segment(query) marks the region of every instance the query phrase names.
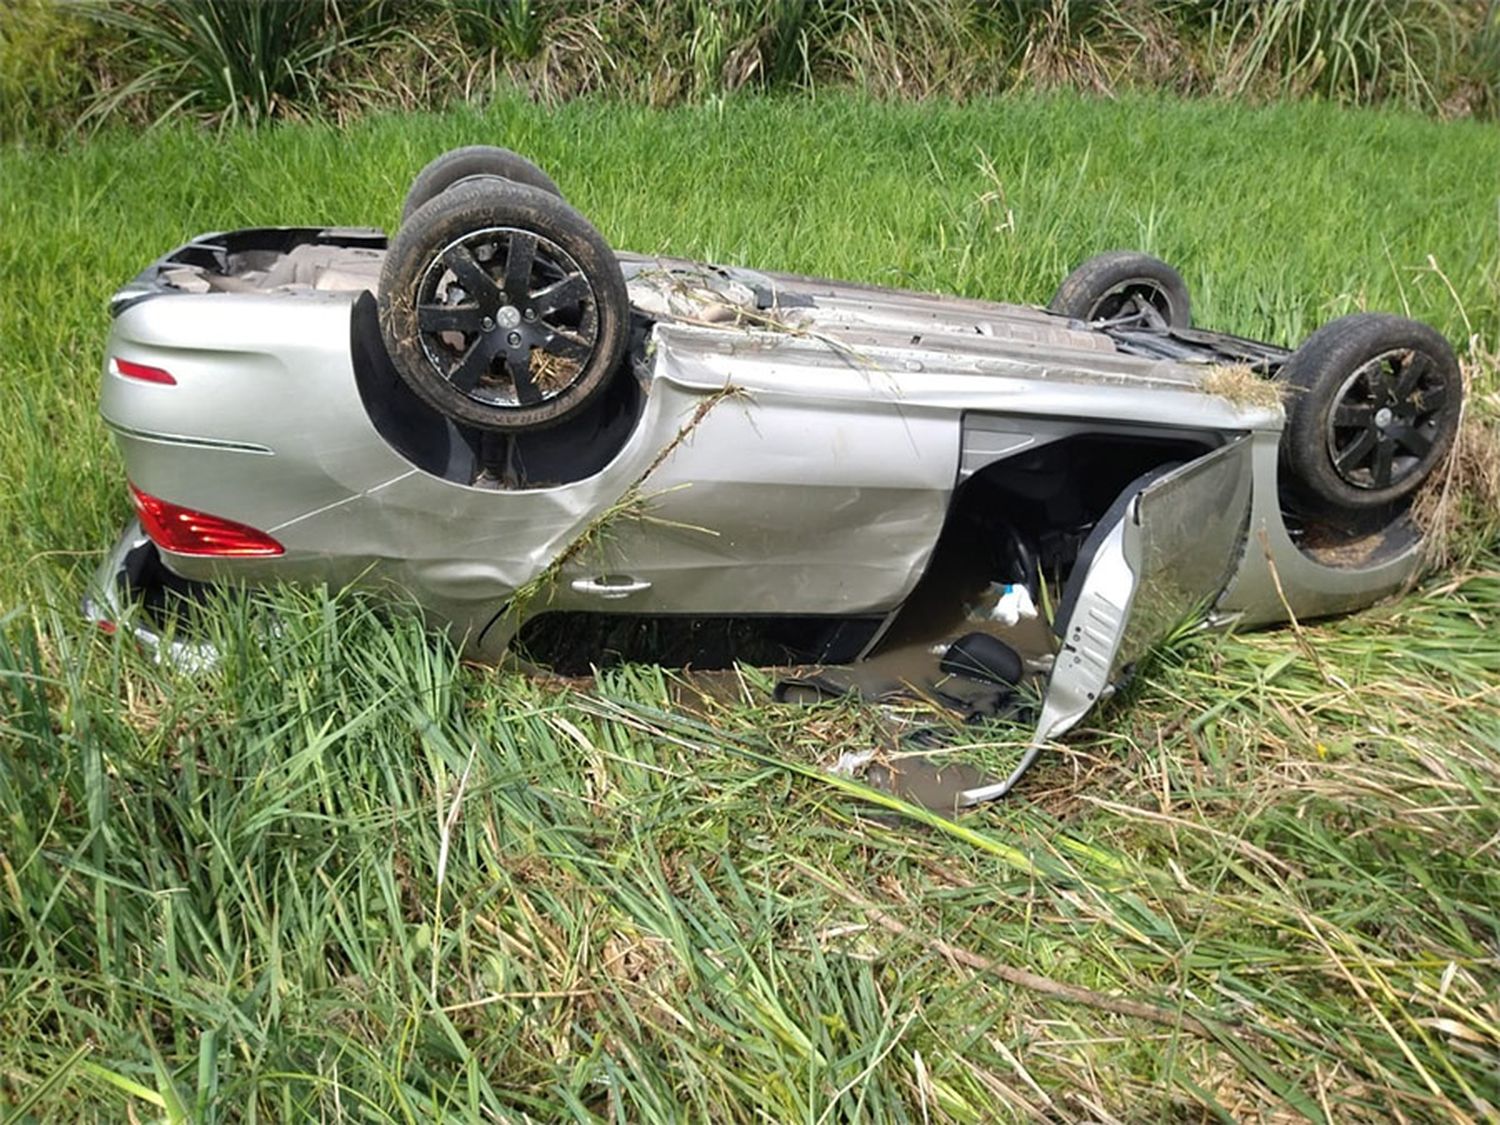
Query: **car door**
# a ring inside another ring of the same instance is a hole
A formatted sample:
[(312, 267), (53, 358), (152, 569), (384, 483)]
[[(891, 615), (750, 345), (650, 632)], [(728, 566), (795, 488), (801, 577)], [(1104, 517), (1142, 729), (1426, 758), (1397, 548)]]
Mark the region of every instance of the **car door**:
[(827, 350), (793, 341), (743, 358), (705, 355), (703, 340), (661, 332), (652, 394), (680, 397), (675, 431), (663, 429), (653, 439), (664, 451), (631, 500), (634, 510), (613, 524), (600, 548), (569, 563), (557, 608), (652, 614), (803, 614), (850, 615), (882, 613), (900, 604), (921, 576), (942, 528), (957, 474), (961, 430), (958, 411), (910, 405), (882, 388), (882, 374), (839, 363)]
[(1066, 617), (1055, 626), (1062, 642), (1048, 684), (1036, 733), (1037, 741), (1056, 738), (1077, 723), (1095, 703), (1113, 693), (1148, 649), (1190, 618), (1206, 610), (1222, 591), (1245, 547), (1252, 489), (1249, 436), (1243, 435), (1210, 453), (1138, 485), (1105, 528), (1084, 573)]

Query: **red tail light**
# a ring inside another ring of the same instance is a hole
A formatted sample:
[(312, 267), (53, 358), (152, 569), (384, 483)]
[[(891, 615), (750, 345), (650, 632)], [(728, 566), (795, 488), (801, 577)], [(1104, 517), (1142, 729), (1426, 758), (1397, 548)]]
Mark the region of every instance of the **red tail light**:
[(285, 554), (282, 545), (265, 533), (237, 522), (182, 507), (142, 492), (132, 484), (129, 489), (144, 531), (160, 548), (177, 554), (207, 557), (267, 557)]
[(113, 369), (119, 375), (141, 381), (166, 385), (176, 385), (176, 378), (163, 369), (114, 357), (110, 362)]

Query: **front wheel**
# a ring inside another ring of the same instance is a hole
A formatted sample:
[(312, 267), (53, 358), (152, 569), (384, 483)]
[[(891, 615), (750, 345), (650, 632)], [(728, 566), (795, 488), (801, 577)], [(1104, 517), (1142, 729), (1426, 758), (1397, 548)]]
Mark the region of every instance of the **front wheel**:
[(1091, 258), (1078, 267), (1063, 281), (1049, 305), (1050, 311), (1098, 326), (1157, 328), (1187, 328), (1192, 323), (1188, 289), (1180, 274), (1168, 264), (1148, 255), (1133, 251), (1112, 251)]
[(1279, 375), (1288, 388), (1287, 417), (1280, 453), (1296, 498), (1313, 514), (1332, 515), (1381, 509), (1409, 498), (1444, 460), (1456, 436), (1461, 414), (1463, 386), (1457, 357), (1446, 340), (1426, 324), (1387, 314), (1361, 313), (1338, 318), (1314, 332), (1283, 366)]

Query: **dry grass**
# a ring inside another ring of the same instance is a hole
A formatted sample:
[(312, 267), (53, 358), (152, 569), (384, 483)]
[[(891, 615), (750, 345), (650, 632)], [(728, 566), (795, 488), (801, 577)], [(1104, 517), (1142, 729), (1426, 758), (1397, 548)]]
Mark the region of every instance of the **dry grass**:
[(1286, 389), (1282, 384), (1258, 374), (1247, 364), (1224, 364), (1213, 367), (1202, 380), (1201, 387), (1204, 392), (1226, 399), (1237, 407), (1270, 409), (1282, 406)]
[(1470, 563), (1477, 552), (1493, 546), (1500, 531), (1500, 391), (1481, 389), (1496, 386), (1500, 363), (1495, 356), (1474, 356), (1462, 363), (1465, 403), (1461, 424), (1445, 465), (1431, 476), (1413, 502), (1412, 517), (1426, 534), (1429, 566), (1433, 569)]
[(579, 375), (582, 365), (578, 360), (551, 354), (540, 348), (532, 348), (529, 358), (530, 373), (536, 386), (547, 393), (555, 393), (569, 386)]

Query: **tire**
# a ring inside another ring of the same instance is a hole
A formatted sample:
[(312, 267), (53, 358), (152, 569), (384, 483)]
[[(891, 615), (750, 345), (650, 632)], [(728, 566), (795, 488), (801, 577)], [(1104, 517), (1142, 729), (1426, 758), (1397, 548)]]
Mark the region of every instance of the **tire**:
[(1049, 311), (1088, 323), (1107, 322), (1154, 327), (1187, 328), (1192, 323), (1188, 289), (1180, 274), (1171, 266), (1153, 257), (1135, 251), (1112, 251), (1093, 257), (1082, 264), (1064, 280), (1049, 304)]
[(401, 218), (403, 224), (425, 203), (457, 184), (469, 182), (482, 177), (498, 177), (539, 189), (561, 199), (562, 194), (556, 183), (531, 161), (509, 150), (495, 146), (475, 145), (451, 150), (430, 161), (416, 176), (403, 203)]
[(617, 258), (593, 225), (561, 199), (535, 188), (489, 177), (453, 187), (425, 203), (400, 228), (383, 264), (378, 301), (382, 334), (396, 370), (419, 398), (453, 421), (487, 430), (511, 432), (555, 425), (582, 409), (606, 386), (626, 346), (629, 324), (628, 296)]
[(1294, 498), (1311, 515), (1330, 515), (1366, 512), (1389, 507), (1409, 498), (1447, 457), (1460, 421), (1463, 387), (1458, 361), (1449, 343), (1428, 325), (1392, 315), (1365, 313), (1344, 316), (1316, 330), (1281, 368), (1280, 377), (1287, 388), (1287, 420), (1281, 445), (1281, 459)]

